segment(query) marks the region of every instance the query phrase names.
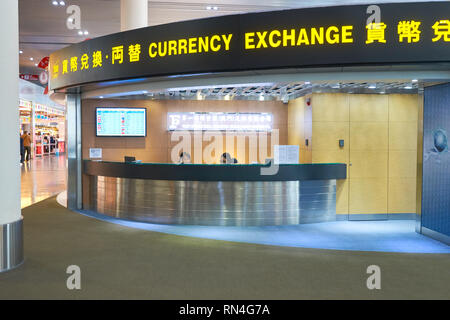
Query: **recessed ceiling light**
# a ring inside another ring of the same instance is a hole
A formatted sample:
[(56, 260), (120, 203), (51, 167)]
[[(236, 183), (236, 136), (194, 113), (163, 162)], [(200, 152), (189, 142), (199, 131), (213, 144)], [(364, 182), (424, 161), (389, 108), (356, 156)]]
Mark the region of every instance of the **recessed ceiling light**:
[(35, 59), (32, 57), (29, 58), (31, 62), (32, 61)]
[(69, 22), (73, 22), (73, 18), (69, 18), (67, 19)]
[(308, 81), (307, 81), (303, 84), (307, 85), (312, 84)]
[(35, 66), (38, 66), (37, 62), (36, 64), (35, 62)]
[(103, 99), (103, 96), (99, 96), (100, 99)]
[(418, 82), (418, 79), (413, 79), (412, 82), (414, 83)]
[(372, 89), (376, 89), (376, 85), (371, 85), (367, 88)]
[(52, 3), (55, 7), (56, 6), (58, 5), (58, 1), (52, 1)]
[(85, 32), (84, 30), (84, 35), (88, 35), (89, 34), (87, 30)]
[(65, 2), (63, 1), (61, 1), (60, 0), (59, 5), (64, 6), (65, 6)]
[(79, 36), (80, 35), (83, 35), (83, 31), (79, 30), (81, 31), (78, 31)]
[(18, 51), (20, 52), (18, 53), (23, 54), (23, 51), (21, 50)]
[(408, 86), (410, 85), (403, 87), (406, 89), (412, 89), (412, 86)]

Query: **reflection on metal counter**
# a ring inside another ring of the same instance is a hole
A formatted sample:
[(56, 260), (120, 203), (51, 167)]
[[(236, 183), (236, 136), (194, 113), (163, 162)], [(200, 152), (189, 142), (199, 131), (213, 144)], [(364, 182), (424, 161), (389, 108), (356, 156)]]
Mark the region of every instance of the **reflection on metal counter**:
[[(96, 162), (85, 161), (85, 190), (84, 209), (121, 219), (151, 223), (170, 224), (224, 226), (271, 226), (332, 221), (336, 220), (336, 179), (345, 178), (346, 164), (294, 165), (280, 167), (279, 178), (264, 176), (255, 176), (252, 170), (259, 170), (260, 166), (226, 166), (214, 167), (207, 165), (192, 165), (178, 166), (159, 164), (139, 164)], [(185, 176), (176, 179), (177, 175), (172, 172), (176, 169), (187, 172)], [(239, 176), (237, 172), (244, 168), (248, 174)], [(194, 174), (196, 170), (202, 170), (203, 176)], [(223, 176), (225, 172), (229, 172), (228, 178)], [(220, 181), (213, 181), (215, 176)]]
[(216, 182), (149, 180), (90, 176), (90, 196), (89, 209), (107, 215), (122, 219), (152, 223), (206, 225), (243, 226), (291, 225), (293, 224), (332, 221), (336, 220), (336, 180), (287, 181), (267, 182), (248, 182), (236, 181)]

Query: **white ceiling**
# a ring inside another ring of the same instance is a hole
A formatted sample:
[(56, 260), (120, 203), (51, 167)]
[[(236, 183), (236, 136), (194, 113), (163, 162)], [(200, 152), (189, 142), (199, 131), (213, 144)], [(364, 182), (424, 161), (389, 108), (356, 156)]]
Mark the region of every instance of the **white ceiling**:
[[(21, 72), (38, 74), (39, 70), (35, 65), (40, 59), (65, 46), (82, 41), (86, 37), (78, 35), (77, 30), (67, 30), (66, 25), (66, 7), (70, 4), (80, 5), (82, 29), (90, 31), (88, 37), (92, 38), (120, 31), (120, 0), (65, 0), (66, 6), (53, 6), (51, 0), (19, 0), (20, 49), (24, 51), (20, 58)], [(341, 1), (331, 0), (171, 0), (159, 1), (149, 0), (149, 25), (155, 25), (172, 22), (222, 15), (241, 13), (305, 7), (373, 3), (372, 1), (358, 0), (345, 0)], [(375, 3), (402, 2), (410, 2), (406, 0), (379, 0)], [(218, 11), (205, 10), (208, 5), (218, 6)], [(34, 61), (30, 61), (30, 57), (34, 57)]]

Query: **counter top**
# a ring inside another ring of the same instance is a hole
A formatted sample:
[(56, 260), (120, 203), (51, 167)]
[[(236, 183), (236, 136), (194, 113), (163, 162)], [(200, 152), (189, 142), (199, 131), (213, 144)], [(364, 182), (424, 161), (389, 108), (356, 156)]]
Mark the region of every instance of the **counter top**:
[(346, 179), (346, 164), (340, 163), (322, 164), (284, 164), (280, 165), (276, 174), (268, 175), (262, 175), (260, 170), (267, 170), (270, 165), (256, 164), (177, 164), (153, 163), (133, 163), (83, 160), (83, 173), (87, 175), (137, 179), (168, 180), (195, 181), (284, 181), (317, 180)]

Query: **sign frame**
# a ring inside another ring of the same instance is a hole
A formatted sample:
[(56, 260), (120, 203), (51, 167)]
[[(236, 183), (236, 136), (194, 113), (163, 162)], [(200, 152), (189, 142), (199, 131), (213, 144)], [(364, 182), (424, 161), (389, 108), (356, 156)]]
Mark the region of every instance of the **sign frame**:
[[(119, 81), (124, 84), (152, 77), (187, 74), (201, 74), (257, 70), (289, 69), (317, 67), (330, 67), (450, 62), (450, 35), (437, 39), (437, 22), (444, 21), (450, 25), (450, 2), (412, 2), (379, 4), (381, 21), (384, 25), (383, 38), (374, 38), (375, 33), (370, 33), (367, 22), (371, 15), (366, 12), (369, 5), (354, 5), (307, 8), (223, 16), (171, 23), (132, 30), (105, 36), (81, 42), (52, 53), (50, 57), (50, 90), (57, 90), (92, 83)], [(408, 28), (413, 30), (405, 34), (399, 32)], [(94, 67), (94, 54), (98, 65)], [(419, 34), (413, 33), (416, 26)]]
[[(147, 109), (146, 107), (96, 107), (95, 110), (94, 123), (95, 127), (95, 131), (96, 137), (101, 138), (146, 138), (148, 133), (147, 134), (148, 128), (148, 123), (147, 118), (148, 114)], [(134, 110), (132, 109), (144, 110), (145, 118), (144, 122), (145, 124), (145, 134), (143, 135), (98, 135), (97, 111), (99, 109), (123, 109)]]

